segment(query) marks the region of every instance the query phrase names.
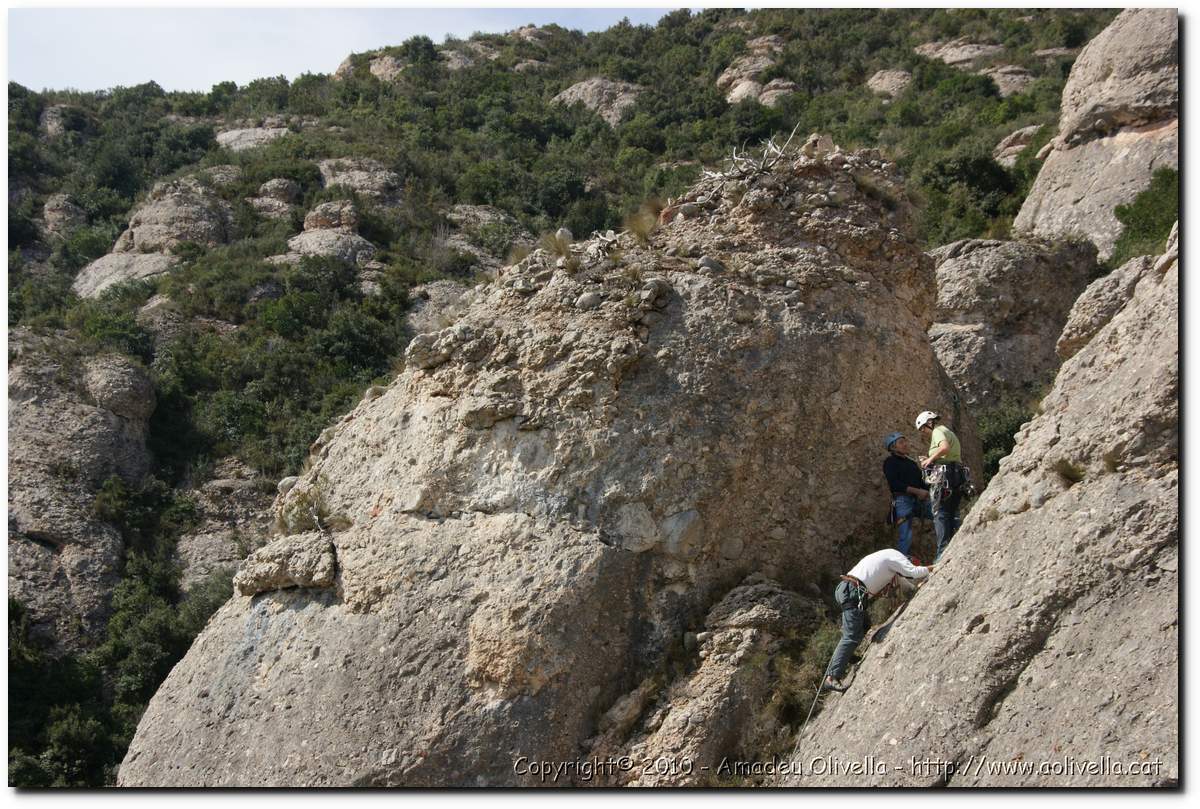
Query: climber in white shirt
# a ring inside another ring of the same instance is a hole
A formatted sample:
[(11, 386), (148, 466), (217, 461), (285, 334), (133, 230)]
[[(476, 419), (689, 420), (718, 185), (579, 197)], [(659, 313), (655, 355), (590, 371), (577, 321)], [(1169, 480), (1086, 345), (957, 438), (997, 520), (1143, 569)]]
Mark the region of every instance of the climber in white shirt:
[(827, 668), (823, 686), (827, 690), (843, 691), (840, 681), (846, 671), (854, 651), (864, 636), (868, 624), (867, 607), (870, 599), (883, 594), (901, 577), (922, 581), (929, 576), (933, 566), (918, 566), (898, 550), (888, 548), (875, 552), (861, 559), (842, 579), (835, 591), (835, 598), (842, 610), (842, 637)]

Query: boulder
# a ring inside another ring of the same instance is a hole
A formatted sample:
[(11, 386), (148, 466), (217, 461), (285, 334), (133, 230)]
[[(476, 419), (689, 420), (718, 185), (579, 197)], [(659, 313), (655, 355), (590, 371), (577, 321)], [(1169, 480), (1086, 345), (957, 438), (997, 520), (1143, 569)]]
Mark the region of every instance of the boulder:
[(209, 247), (225, 243), (230, 239), (231, 207), (207, 185), (195, 177), (186, 177), (178, 180), (159, 182), (154, 185), (147, 200), (132, 213), (127, 230), (122, 233), (113, 249), (114, 253), (167, 253), (180, 243), (189, 242)]
[(1014, 65), (999, 65), (982, 69), (979, 73), (992, 79), (995, 83), (1002, 97), (1008, 97), (1022, 91), (1035, 80), (1033, 76), (1026, 68)]
[(917, 54), (940, 61), (961, 70), (971, 70), (980, 62), (994, 57), (1004, 52), (1002, 45), (975, 42), (967, 37), (961, 37), (948, 41), (934, 41), (922, 44), (914, 49)]
[(578, 103), (597, 114), (613, 127), (619, 124), (627, 110), (634, 106), (638, 95), (642, 92), (643, 88), (627, 82), (616, 81), (601, 77), (594, 77), (577, 83), (559, 93), (552, 99), (552, 103), (569, 107)]
[(1178, 22), (1176, 9), (1126, 9), (1084, 48), (1074, 63), (1062, 96), (1061, 113), (1057, 142), (1065, 146), (1131, 127), (1177, 118), (1179, 102), (1178, 79)]
[(885, 95), (890, 98), (894, 98), (902, 93), (912, 82), (912, 75), (908, 71), (900, 70), (879, 70), (868, 79), (867, 86), (873, 92)]
[(174, 256), (158, 254), (118, 253), (110, 253), (86, 265), (78, 274), (72, 284), (72, 290), (82, 298), (96, 298), (111, 286), (122, 283), (156, 277), (165, 274), (178, 264), (179, 259)]
[(42, 111), (39, 117), (39, 129), (47, 139), (53, 139), (61, 136), (66, 133), (69, 120), (77, 108), (64, 104), (49, 105)]
[(350, 263), (363, 263), (373, 258), (376, 252), (375, 245), (359, 235), (338, 230), (319, 229), (306, 231), (288, 240), (288, 249), (297, 262), (300, 258), (308, 256), (333, 257)]
[(1007, 168), (1012, 168), (1019, 157), (1033, 140), (1043, 126), (1035, 124), (1014, 131), (999, 142), (993, 151), (993, 157), (1001, 165)]
[(84, 651), (103, 640), (113, 590), (120, 577), (124, 545), (117, 529), (97, 519), (92, 507), (103, 480), (114, 474), (135, 486), (149, 469), (150, 458), (146, 448), (147, 421), (154, 407), (153, 387), (144, 369), (124, 356), (105, 354), (89, 357), (64, 334), (36, 335), (24, 328), (10, 332), (8, 452), (9, 476), (9, 543), (8, 592), (28, 611), (32, 635), (54, 654)]
[(388, 169), (379, 161), (369, 158), (340, 158), (320, 161), (318, 167), (325, 187), (342, 186), (380, 204), (388, 205), (398, 203), (402, 189), (402, 181), (398, 174)]
[(1060, 361), (1053, 348), (1074, 302), (1096, 271), (1095, 249), (1089, 244), (1048, 244), (987, 240), (964, 240), (942, 247), (932, 253), (937, 265), (937, 305), (929, 337), (941, 363), (970, 406), (975, 409), (991, 406), (1007, 398), (1027, 398), (1052, 379)]
[[(968, 515), (937, 569), (882, 638), (870, 644), (846, 695), (832, 695), (797, 741), (793, 763), (805, 769), (780, 779), (793, 786), (1131, 787), (1178, 786), (1180, 774), (1179, 651), (1179, 284), (1177, 260), (1170, 259), (1142, 278), (1126, 305), (1063, 365), (1037, 416), (1017, 433), (1015, 448)], [(864, 770), (815, 772), (809, 762), (876, 762)]]
[(265, 145), (287, 134), (289, 130), (285, 127), (254, 127), (250, 128), (230, 130), (217, 133), (216, 138), (218, 145), (233, 152), (239, 152)]
[(1111, 255), (1122, 228), (1113, 211), (1116, 206), (1129, 203), (1149, 185), (1153, 172), (1160, 168), (1178, 169), (1178, 106), (1177, 13), (1170, 9), (1128, 9), (1080, 52), (1064, 90), (1059, 132), (1013, 225), (1016, 231), (1046, 238), (1087, 238), (1097, 246), (1102, 261)]
[(360, 218), (357, 209), (351, 200), (336, 200), (319, 204), (306, 214), (304, 221), (304, 231), (321, 230), (335, 230), (348, 233), (355, 233)]
[[(932, 262), (919, 248), (906, 200), (888, 198), (904, 181), (870, 151), (807, 157), (794, 153), (746, 183), (774, 203), (748, 208), (730, 178), (705, 177), (684, 201), (705, 200), (714, 219), (678, 217), (656, 231), (650, 245), (616, 233), (570, 244), (573, 267), (557, 269), (555, 253), (537, 250), (479, 289), (454, 325), (413, 339), (398, 377), (318, 436), (300, 479), (275, 500), (279, 544), (213, 618), (152, 699), (120, 771), (122, 785), (489, 785), (538, 783), (514, 761), (571, 758), (598, 730), (596, 722), (642, 681), (642, 674), (666, 666), (679, 637), (750, 573), (761, 572), (787, 589), (843, 569), (884, 509), (878, 479), (879, 437), (927, 406), (948, 413), (974, 463), (980, 448), (925, 337), (935, 290)], [(719, 256), (729, 270), (706, 276), (679, 252)], [(608, 304), (581, 312), (574, 302), (586, 291), (601, 292)], [(838, 198), (836, 207), (808, 204), (818, 192)]]
[(261, 185), (258, 191), (258, 195), (247, 200), (257, 213), (267, 218), (284, 218), (291, 214), (293, 204), (299, 200), (300, 192), (300, 187), (295, 181), (280, 178), (267, 181)]

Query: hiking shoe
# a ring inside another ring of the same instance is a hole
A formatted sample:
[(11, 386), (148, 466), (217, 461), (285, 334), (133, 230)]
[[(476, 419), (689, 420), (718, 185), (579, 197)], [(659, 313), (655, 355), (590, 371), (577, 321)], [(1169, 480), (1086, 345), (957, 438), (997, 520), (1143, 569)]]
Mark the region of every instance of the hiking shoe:
[(828, 690), (841, 693), (846, 691), (846, 687), (842, 685), (839, 681), (835, 680), (831, 675), (827, 675), (822, 683), (823, 690)]

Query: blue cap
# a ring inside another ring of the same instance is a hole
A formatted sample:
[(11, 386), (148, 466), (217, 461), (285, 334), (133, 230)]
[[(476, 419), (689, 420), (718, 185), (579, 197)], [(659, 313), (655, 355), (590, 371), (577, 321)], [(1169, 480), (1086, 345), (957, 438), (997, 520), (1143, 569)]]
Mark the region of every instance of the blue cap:
[(893, 432), (884, 437), (884, 445), (886, 450), (890, 451), (892, 447), (900, 438), (904, 437), (902, 432)]

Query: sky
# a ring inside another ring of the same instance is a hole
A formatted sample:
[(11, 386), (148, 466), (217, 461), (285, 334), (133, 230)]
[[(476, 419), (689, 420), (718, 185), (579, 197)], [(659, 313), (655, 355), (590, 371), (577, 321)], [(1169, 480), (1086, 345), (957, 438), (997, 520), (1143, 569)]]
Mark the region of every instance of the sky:
[(447, 8), (445, 4), (439, 9), (221, 8), (20, 8), (8, 10), (8, 78), (32, 90), (55, 89), (95, 90), (154, 81), (167, 90), (208, 90), (216, 83), (231, 80), (243, 85), (256, 78), (283, 75), (290, 80), (305, 72), (331, 73), (348, 54), (396, 44), (421, 33), (440, 43), (448, 35), (465, 37), (475, 32), (503, 32), (530, 23), (541, 25), (553, 22), (570, 29), (602, 30), (627, 17), (634, 24), (655, 24), (670, 8)]

